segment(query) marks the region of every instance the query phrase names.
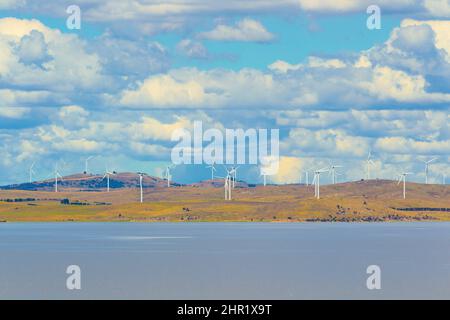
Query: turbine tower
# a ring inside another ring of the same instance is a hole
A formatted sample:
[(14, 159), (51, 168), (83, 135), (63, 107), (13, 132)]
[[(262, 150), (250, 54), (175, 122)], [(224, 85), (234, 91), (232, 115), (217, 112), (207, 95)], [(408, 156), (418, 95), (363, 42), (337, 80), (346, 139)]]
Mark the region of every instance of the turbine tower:
[(225, 200), (231, 200), (231, 177), (228, 173), (225, 179), (224, 190), (225, 188)]
[(266, 176), (268, 175), (267, 171), (268, 169), (262, 166), (260, 168), (260, 176), (263, 176), (263, 185), (266, 186)]
[(237, 180), (237, 170), (239, 167), (239, 166), (237, 167), (232, 167), (231, 172), (230, 170), (232, 183), (232, 188), (235, 188), (235, 184)]
[(371, 158), (372, 157), (371, 155), (371, 151), (369, 151), (366, 161), (366, 179), (369, 180), (370, 180), (370, 165), (374, 165), (374, 163)]
[(342, 166), (338, 165), (334, 165), (330, 164), (329, 169), (329, 171), (332, 177), (332, 183), (335, 184), (336, 184), (336, 168), (342, 168)]
[(227, 175), (224, 177), (217, 176), (217, 178), (222, 179), (224, 179), (224, 194), (225, 200), (231, 200), (232, 185), (231, 182), (232, 179), (231, 170), (229, 170), (225, 167), (226, 172), (227, 170)]
[(403, 199), (406, 199), (406, 179), (407, 175), (413, 174), (410, 172), (406, 172), (404, 173), (399, 174), (398, 183), (399, 185), (403, 180)]
[(140, 203), (143, 203), (143, 173), (137, 173), (139, 174), (139, 178), (140, 192)]
[(105, 168), (105, 173), (102, 179), (102, 180), (106, 178), (107, 180), (107, 192), (111, 191), (110, 190), (110, 175), (114, 175), (114, 172), (110, 172), (106, 166)]
[(232, 193), (231, 195), (232, 189), (233, 170), (234, 169), (228, 170), (226, 167), (227, 174), (225, 178), (224, 188), (225, 190), (225, 200), (231, 200), (232, 198)]
[(167, 166), (165, 172), (165, 178), (167, 181), (167, 187), (170, 187), (170, 182), (172, 175), (171, 177), (170, 170), (176, 166), (174, 165), (170, 165), (172, 166)]
[(307, 170), (302, 170), (302, 173), (306, 174), (305, 175), (306, 182), (306, 186), (309, 186), (309, 171)]
[(442, 184), (445, 185), (446, 185), (446, 175), (444, 172), (442, 175)]
[(215, 162), (213, 162), (212, 165), (206, 167), (209, 168), (211, 169), (211, 180), (214, 180), (214, 173), (216, 170), (215, 166)]
[(432, 158), (434, 159), (427, 160), (429, 161), (425, 160), (426, 161), (422, 160), (422, 161), (425, 165), (425, 184), (428, 184), (428, 177), (429, 167), (430, 163), (438, 159), (436, 158)]
[(32, 178), (34, 174), (35, 176), (35, 170), (34, 172), (33, 168), (35, 164), (35, 162), (33, 162), (29, 169), (29, 183), (32, 183), (33, 179), (34, 178)]
[(314, 176), (313, 183), (315, 186), (315, 197), (318, 199), (320, 199), (320, 174), (326, 172), (330, 170), (327, 168), (323, 168), (318, 170), (317, 169), (314, 173)]
[(89, 157), (85, 159), (85, 169), (84, 174), (88, 174), (88, 164), (89, 160), (93, 159), (95, 156), (89, 156)]
[(62, 182), (63, 179), (61, 175), (58, 170), (57, 165), (55, 165), (54, 178), (55, 176), (55, 182), (54, 189), (55, 187), (55, 192), (58, 192), (58, 176)]

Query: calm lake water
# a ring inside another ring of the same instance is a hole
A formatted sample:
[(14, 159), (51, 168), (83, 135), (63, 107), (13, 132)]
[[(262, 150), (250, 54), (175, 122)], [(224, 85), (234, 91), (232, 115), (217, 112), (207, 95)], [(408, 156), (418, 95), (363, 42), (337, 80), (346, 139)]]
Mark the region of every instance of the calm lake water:
[[(1, 223), (0, 228), (0, 299), (16, 298), (71, 299), (89, 298), (160, 299), (287, 299), (334, 298), (338, 299), (425, 298), (450, 299), (450, 223), (375, 223), (371, 224), (319, 223), (274, 224), (258, 223), (72, 223)], [(67, 265), (80, 265), (82, 290), (66, 290)], [(366, 267), (377, 264), (381, 269), (381, 290), (368, 290), (366, 286)]]

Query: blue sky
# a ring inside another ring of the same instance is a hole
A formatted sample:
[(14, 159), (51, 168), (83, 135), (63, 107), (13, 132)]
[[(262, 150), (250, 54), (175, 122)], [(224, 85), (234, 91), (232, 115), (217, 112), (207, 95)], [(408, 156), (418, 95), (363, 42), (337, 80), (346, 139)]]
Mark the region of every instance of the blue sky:
[[(439, 157), (431, 168), (432, 182), (442, 182), (442, 174), (450, 175), (448, 164), (450, 152), (449, 108), (450, 98), (450, 5), (448, 0), (428, 0), (376, 1), (381, 10), (381, 30), (369, 30), (366, 26), (368, 1), (343, 2), (299, 0), (268, 1), (264, 0), (218, 2), (197, 0), (143, 1), (34, 1), (17, 1), (3, 0), (0, 5), (0, 148), (4, 156), (0, 161), (0, 184), (24, 181), (31, 163), (36, 162), (36, 179), (48, 176), (56, 162), (63, 166), (64, 175), (82, 170), (84, 158), (93, 155), (92, 170), (101, 173), (107, 165), (118, 171), (142, 171), (160, 175), (165, 164), (170, 163), (171, 132), (179, 127), (190, 129), (194, 121), (202, 121), (207, 128), (276, 128), (280, 130), (280, 173), (269, 178), (274, 183), (291, 183), (300, 181), (302, 170), (325, 166), (331, 162), (344, 165), (342, 180), (353, 180), (365, 177), (364, 161), (370, 149), (374, 156), (374, 176), (392, 179), (401, 170), (416, 172), (410, 179), (420, 181), (424, 180), (422, 159)], [(179, 166), (174, 171), (174, 179), (181, 182), (191, 182), (209, 178), (209, 172), (202, 166)], [(66, 7), (73, 4), (81, 6), (81, 30), (69, 30), (66, 26)], [(261, 182), (257, 166), (245, 166), (241, 172), (242, 178), (252, 182)]]
[[(190, 59), (179, 54), (173, 54), (173, 67), (182, 67), (191, 66), (203, 69), (214, 68), (227, 68), (236, 70), (247, 67), (262, 69), (274, 61), (279, 59), (292, 63), (297, 63), (303, 61), (310, 55), (336, 55), (370, 49), (375, 43), (381, 43), (388, 38), (391, 31), (394, 27), (398, 27), (403, 17), (399, 14), (392, 14), (383, 18), (383, 27), (375, 32), (366, 28), (360, 28), (366, 24), (367, 15), (359, 13), (349, 13), (337, 16), (333, 15), (319, 16), (313, 18), (304, 13), (300, 12), (292, 16), (285, 16), (257, 15), (251, 17), (259, 21), (277, 37), (273, 40), (267, 43), (244, 42), (234, 41), (215, 41), (207, 40), (202, 43), (210, 53), (218, 57), (217, 59), (207, 59), (203, 61), (199, 59)], [(0, 13), (0, 17), (15, 17), (23, 19), (37, 19), (49, 27), (54, 28), (66, 33), (74, 33), (84, 39), (95, 39), (108, 30), (108, 25), (103, 23), (96, 24), (88, 21), (83, 21), (83, 27), (79, 30), (70, 30), (66, 28), (66, 17), (51, 17), (43, 15), (34, 15), (26, 12), (6, 10)], [(148, 41), (157, 41), (166, 47), (174, 51), (181, 40), (194, 36), (198, 33), (202, 32), (202, 28), (210, 29), (214, 27), (214, 19), (206, 19), (200, 26), (190, 26), (188, 30), (152, 35), (143, 38)], [(250, 17), (247, 15), (227, 16), (227, 22), (231, 23)]]
[[(387, 39), (392, 28), (400, 24), (401, 18), (392, 16), (388, 17), (385, 22), (385, 28), (373, 32), (365, 28), (359, 28), (366, 23), (366, 16), (359, 14), (349, 14), (341, 16), (329, 16), (317, 18), (312, 22), (303, 15), (288, 18), (284, 17), (254, 17), (259, 21), (269, 30), (276, 35), (274, 41), (267, 43), (243, 42), (229, 42), (205, 41), (204, 45), (211, 54), (219, 56), (224, 55), (224, 59), (201, 61), (178, 57), (174, 63), (175, 67), (194, 66), (200, 68), (227, 68), (235, 70), (248, 67), (260, 69), (264, 69), (274, 61), (280, 59), (292, 63), (298, 63), (303, 61), (310, 55), (338, 55), (368, 49), (376, 43), (380, 43)], [(176, 47), (176, 43), (183, 39), (183, 35), (162, 35), (156, 38), (168, 47)], [(313, 22), (317, 30), (311, 31), (310, 26)], [(232, 21), (240, 20), (246, 17), (234, 17)], [(225, 57), (230, 54), (229, 60)]]

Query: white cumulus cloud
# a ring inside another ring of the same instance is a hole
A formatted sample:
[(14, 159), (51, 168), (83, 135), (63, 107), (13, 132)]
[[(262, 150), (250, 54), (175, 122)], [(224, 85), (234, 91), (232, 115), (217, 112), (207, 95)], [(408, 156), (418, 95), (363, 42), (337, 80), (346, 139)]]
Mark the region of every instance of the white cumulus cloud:
[(223, 41), (233, 41), (256, 42), (268, 42), (274, 40), (275, 36), (271, 33), (258, 21), (248, 18), (238, 21), (235, 25), (231, 25), (220, 24), (216, 26), (213, 30), (199, 34), (199, 37), (210, 40)]

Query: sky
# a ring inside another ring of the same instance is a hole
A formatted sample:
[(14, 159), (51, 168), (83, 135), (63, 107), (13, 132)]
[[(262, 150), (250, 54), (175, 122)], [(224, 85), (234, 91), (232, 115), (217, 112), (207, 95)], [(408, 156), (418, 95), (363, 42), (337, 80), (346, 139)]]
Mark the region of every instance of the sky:
[[(379, 1), (351, 0), (338, 1), (326, 0), (250, 0), (246, 1), (178, 0), (159, 1), (147, 0), (84, 0), (74, 1), (0, 0), (0, 185), (28, 181), (30, 165), (34, 163), (34, 179), (49, 178), (56, 164), (63, 175), (84, 171), (84, 158), (92, 156), (89, 171), (100, 173), (108, 170), (140, 172), (161, 176), (165, 166), (171, 163), (172, 131), (181, 128), (191, 129), (195, 121), (202, 121), (204, 129), (280, 129), (280, 167), (278, 173), (267, 178), (272, 183), (304, 183), (303, 170), (312, 170), (333, 164), (342, 166), (337, 181), (358, 180), (365, 177), (365, 161), (370, 150), (372, 155), (371, 177), (393, 179), (401, 172), (411, 171), (410, 181), (424, 182), (424, 160), (437, 158), (430, 167), (429, 181), (441, 184), (444, 174), (450, 178), (450, 0), (383, 0)], [(184, 183), (208, 179), (211, 172), (203, 165), (179, 165), (172, 172), (173, 180)], [(260, 169), (254, 165), (243, 165), (238, 178), (261, 184)], [(81, 13), (81, 29), (68, 29), (66, 22), (70, 15), (66, 11), (70, 5), (78, 5)], [(368, 29), (368, 5), (377, 5), (381, 11), (381, 29)], [(326, 174), (321, 180), (328, 184), (331, 178)]]

